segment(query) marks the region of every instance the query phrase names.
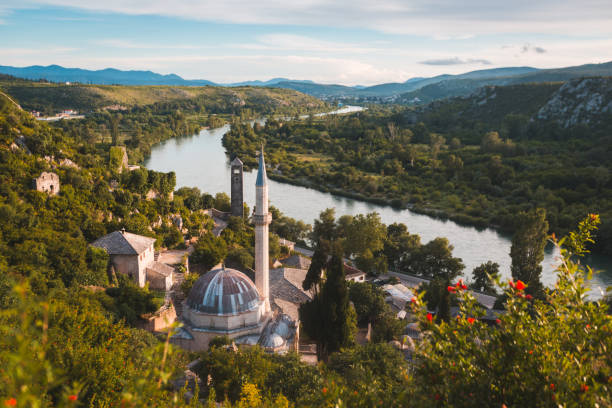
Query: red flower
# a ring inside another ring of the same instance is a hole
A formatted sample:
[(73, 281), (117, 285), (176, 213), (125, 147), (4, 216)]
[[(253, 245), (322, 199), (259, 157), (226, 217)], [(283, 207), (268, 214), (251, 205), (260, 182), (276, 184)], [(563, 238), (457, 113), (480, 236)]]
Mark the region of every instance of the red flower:
[(438, 401), (442, 398), (441, 397), (437, 392), (434, 396), (434, 399)]
[(520, 280), (518, 280), (516, 284), (516, 289), (519, 291), (521, 291), (525, 289), (526, 287), (526, 285)]
[(447, 289), (447, 291), (453, 293), (451, 292), (455, 292), (455, 287), (451, 286), (448, 286)]
[(323, 394), (326, 394), (327, 392), (327, 388), (325, 387), (324, 386), (322, 390)]
[(533, 350), (529, 350), (529, 352), (528, 352), (530, 355), (533, 354)]
[(533, 298), (533, 296), (529, 294), (528, 294), (525, 296), (527, 300), (532, 300)]
[(509, 280), (508, 283), (511, 288), (515, 288), (515, 285), (513, 281), (511, 280)]
[(461, 287), (462, 290), (466, 290), (467, 288), (468, 287), (464, 284), (462, 284)]
[(584, 392), (588, 391), (589, 387), (587, 386), (589, 385), (583, 384), (581, 386), (581, 391)]
[(418, 300), (417, 298), (413, 296), (410, 301), (412, 302), (410, 303), (416, 304)]
[(73, 402), (77, 400), (77, 396), (75, 395), (70, 395), (68, 398), (69, 400)]
[(475, 318), (471, 317), (470, 316), (467, 320), (469, 324), (473, 324), (475, 320)]
[(555, 387), (554, 383), (551, 383), (550, 386), (550, 390), (553, 390), (554, 392)]
[(590, 324), (586, 324), (586, 329), (590, 329), (591, 328)]
[(433, 318), (433, 315), (430, 313), (428, 313), (426, 317), (429, 322), (432, 322)]
[(501, 320), (499, 319), (497, 319), (495, 320), (496, 324), (500, 325), (501, 324)]
[(5, 406), (15, 406), (17, 405), (17, 401), (14, 397), (4, 401)]

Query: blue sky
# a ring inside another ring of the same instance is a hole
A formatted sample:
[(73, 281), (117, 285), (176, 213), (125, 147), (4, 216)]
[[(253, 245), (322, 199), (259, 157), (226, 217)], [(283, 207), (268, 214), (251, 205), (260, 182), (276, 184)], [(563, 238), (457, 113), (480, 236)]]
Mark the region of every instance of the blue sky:
[(57, 64), (62, 66), (98, 69), (109, 67), (150, 70), (161, 73), (175, 73), (189, 79), (208, 79), (219, 83), (278, 77), (355, 85), (407, 80), (415, 76), (427, 76), (506, 66), (556, 67), (612, 61), (612, 7), (609, 0), (558, 1), (410, 0), (303, 0), (299, 1), (191, 0), (0, 0), (0, 65), (24, 66)]

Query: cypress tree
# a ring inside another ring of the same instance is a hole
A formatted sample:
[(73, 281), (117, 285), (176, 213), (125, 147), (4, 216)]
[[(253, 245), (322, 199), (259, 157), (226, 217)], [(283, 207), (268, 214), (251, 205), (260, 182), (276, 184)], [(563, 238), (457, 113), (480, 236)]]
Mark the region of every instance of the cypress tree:
[(319, 359), (326, 361), (330, 354), (353, 344), (356, 325), (356, 315), (349, 302), (349, 295), (344, 270), (341, 245), (336, 243), (333, 248), (331, 258), (327, 265), (326, 279), (321, 288), (321, 292), (314, 297), (312, 301), (300, 305), (300, 316), (304, 329), (312, 339), (317, 342), (317, 354)]
[(518, 219), (519, 225), (517, 230), (513, 237), (510, 255), (512, 259), (511, 270), (512, 276), (514, 280), (522, 280), (527, 286), (526, 293), (536, 296), (541, 297), (543, 288), (540, 278), (542, 272), (542, 268), (541, 264), (544, 258), (544, 250), (547, 238), (548, 224), (546, 220), (546, 213), (544, 209), (539, 208), (534, 211), (520, 213)]

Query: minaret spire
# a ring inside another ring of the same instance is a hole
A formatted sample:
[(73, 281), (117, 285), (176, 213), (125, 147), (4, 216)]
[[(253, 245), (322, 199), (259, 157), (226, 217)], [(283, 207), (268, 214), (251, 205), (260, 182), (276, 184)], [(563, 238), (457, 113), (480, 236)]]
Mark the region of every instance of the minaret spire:
[(256, 183), (256, 200), (255, 213), (253, 217), (255, 228), (255, 283), (258, 291), (263, 300), (266, 313), (270, 311), (269, 290), (269, 225), (271, 221), (271, 215), (268, 210), (268, 187), (263, 148), (263, 144), (259, 158), (259, 165)]
[(263, 144), (262, 144), (260, 153), (259, 158), (259, 164), (257, 177), (256, 182), (256, 187), (267, 185), (267, 177), (265, 165), (264, 152)]

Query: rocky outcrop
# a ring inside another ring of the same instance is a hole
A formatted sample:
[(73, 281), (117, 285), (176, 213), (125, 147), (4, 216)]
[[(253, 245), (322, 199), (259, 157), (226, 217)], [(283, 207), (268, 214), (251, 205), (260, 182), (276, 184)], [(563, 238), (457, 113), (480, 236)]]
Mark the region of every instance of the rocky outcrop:
[(605, 116), (612, 115), (612, 78), (587, 78), (571, 80), (567, 82), (557, 90), (543, 107), (534, 115), (533, 120), (555, 121), (564, 128), (568, 128), (582, 124), (592, 124), (601, 121)]

